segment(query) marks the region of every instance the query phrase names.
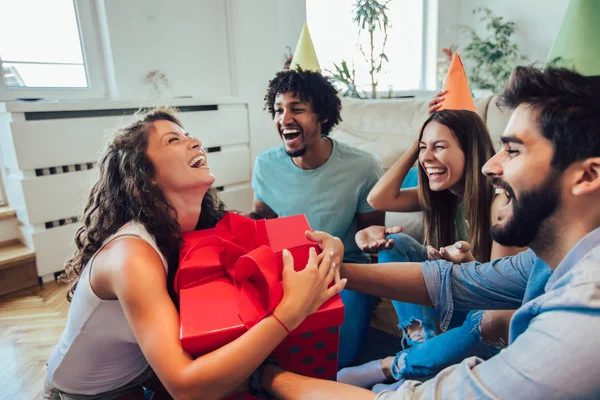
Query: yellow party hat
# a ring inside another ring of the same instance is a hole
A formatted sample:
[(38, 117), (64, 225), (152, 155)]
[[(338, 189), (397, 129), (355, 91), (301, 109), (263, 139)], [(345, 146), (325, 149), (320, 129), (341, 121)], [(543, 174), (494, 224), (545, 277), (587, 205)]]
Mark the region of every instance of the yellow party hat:
[(308, 70), (316, 72), (320, 72), (320, 67), (308, 28), (307, 23), (305, 22), (293, 56), (291, 65), (290, 66), (290, 70), (294, 70), (300, 67), (304, 70)]

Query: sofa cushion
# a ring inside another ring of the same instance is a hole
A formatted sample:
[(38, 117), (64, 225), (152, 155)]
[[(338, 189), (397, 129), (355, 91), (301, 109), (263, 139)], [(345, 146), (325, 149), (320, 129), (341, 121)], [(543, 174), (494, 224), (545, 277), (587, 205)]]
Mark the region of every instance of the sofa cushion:
[[(409, 99), (364, 100), (348, 98), (342, 98), (342, 121), (330, 134), (337, 139), (368, 150), (377, 156), (385, 169), (389, 168), (414, 142), (417, 138), (423, 123), (428, 117), (428, 101)], [(475, 104), (478, 112), (484, 119), (488, 111), (488, 106), (491, 96), (475, 99)]]
[(332, 132), (332, 136), (338, 139), (368, 150), (377, 156), (385, 169), (389, 168), (415, 141), (422, 124), (427, 117), (427, 103), (422, 101), (392, 100), (362, 100), (343, 98), (342, 116), (343, 120), (336, 129)]

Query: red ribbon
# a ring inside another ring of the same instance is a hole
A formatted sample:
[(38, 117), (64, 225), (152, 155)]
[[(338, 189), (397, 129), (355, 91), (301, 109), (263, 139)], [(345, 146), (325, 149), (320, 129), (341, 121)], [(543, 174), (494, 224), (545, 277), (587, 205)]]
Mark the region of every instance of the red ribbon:
[[(230, 277), (236, 289), (238, 313), (245, 326), (249, 328), (272, 313), (283, 297), (281, 278), (282, 266), (271, 249), (263, 244), (269, 243), (264, 233), (257, 229), (256, 221), (233, 213), (227, 213), (215, 228), (192, 232), (184, 234), (184, 247), (181, 252), (180, 265), (175, 278), (175, 289), (178, 294), (181, 289), (197, 286), (223, 276)], [(281, 254), (278, 258), (281, 262)]]

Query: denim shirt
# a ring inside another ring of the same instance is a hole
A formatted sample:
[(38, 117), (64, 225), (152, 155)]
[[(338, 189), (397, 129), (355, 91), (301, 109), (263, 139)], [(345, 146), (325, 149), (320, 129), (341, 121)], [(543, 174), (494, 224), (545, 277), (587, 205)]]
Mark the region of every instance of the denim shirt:
[[(535, 254), (530, 250), (485, 264), (475, 262), (461, 265), (453, 265), (447, 261), (426, 262), (421, 265), (427, 288), (435, 308), (440, 311), (442, 325), (447, 324), (454, 310), (487, 309), (517, 309), (510, 323), (509, 346), (496, 356), (485, 362), (475, 357), (471, 357), (456, 365), (447, 368), (425, 383), (407, 381), (389, 398), (398, 399), (410, 398), (491, 399), (600, 399), (600, 227), (580, 240), (553, 272), (541, 263), (535, 263)], [(544, 291), (539, 290), (543, 284)]]

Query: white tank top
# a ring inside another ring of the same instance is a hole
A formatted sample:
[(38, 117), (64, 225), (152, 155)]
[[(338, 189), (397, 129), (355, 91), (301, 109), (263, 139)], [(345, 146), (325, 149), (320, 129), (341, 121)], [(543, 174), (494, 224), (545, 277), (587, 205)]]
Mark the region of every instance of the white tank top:
[(159, 254), (167, 271), (167, 263), (157, 246), (154, 237), (148, 233), (142, 224), (131, 221), (124, 225), (113, 235), (109, 237), (89, 261), (83, 270), (71, 303), (66, 326), (48, 361), (48, 372), (47, 381), (50, 386), (67, 393), (90, 395), (102, 393), (122, 387), (136, 378), (148, 368), (148, 364), (135, 338), (118, 300), (102, 300), (93, 291), (90, 285), (89, 276), (90, 267), (99, 251), (110, 242), (121, 236), (136, 236), (148, 242)]

